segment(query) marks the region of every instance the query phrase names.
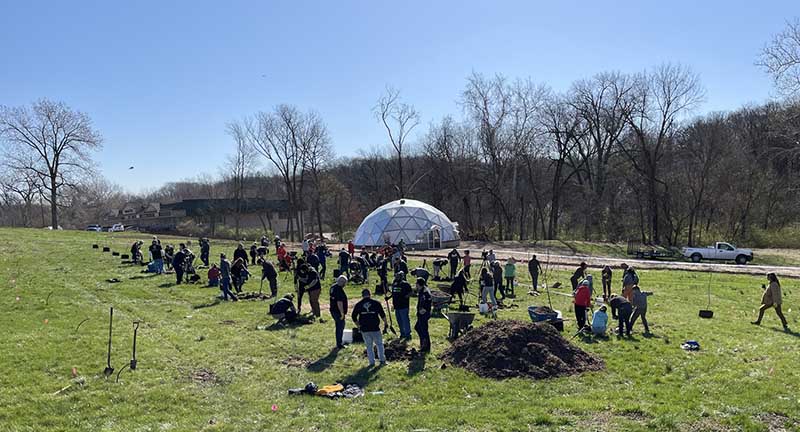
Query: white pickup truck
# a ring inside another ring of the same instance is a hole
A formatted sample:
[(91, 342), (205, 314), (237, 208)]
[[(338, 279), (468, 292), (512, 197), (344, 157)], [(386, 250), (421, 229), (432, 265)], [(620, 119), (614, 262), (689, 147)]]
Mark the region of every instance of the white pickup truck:
[(732, 244), (724, 242), (716, 242), (714, 246), (710, 246), (698, 248), (684, 247), (681, 252), (684, 257), (689, 258), (694, 262), (699, 262), (704, 259), (707, 260), (732, 260), (741, 265), (753, 260), (753, 250), (737, 248)]

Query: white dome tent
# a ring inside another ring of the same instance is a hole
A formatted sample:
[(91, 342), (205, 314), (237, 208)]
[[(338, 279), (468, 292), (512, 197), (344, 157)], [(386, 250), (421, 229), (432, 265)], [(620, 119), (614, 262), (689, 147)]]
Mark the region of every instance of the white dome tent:
[(415, 249), (427, 249), (456, 247), (459, 243), (458, 223), (452, 221), (442, 212), (433, 206), (416, 200), (406, 199), (401, 199), (385, 204), (375, 210), (365, 218), (355, 233), (354, 244), (359, 247), (379, 247), (388, 243), (395, 245), (402, 240), (408, 246)]

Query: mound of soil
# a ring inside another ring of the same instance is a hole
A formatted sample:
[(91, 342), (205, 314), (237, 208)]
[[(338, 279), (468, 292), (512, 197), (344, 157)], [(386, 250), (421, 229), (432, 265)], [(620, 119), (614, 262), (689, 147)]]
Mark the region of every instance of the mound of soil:
[[(384, 353), (387, 361), (393, 361), (414, 360), (420, 353), (414, 348), (408, 348), (407, 341), (400, 338), (395, 338), (384, 342)], [(375, 357), (377, 360), (377, 349), (373, 347), (375, 353)], [(364, 353), (365, 358), (367, 353), (365, 348)]]
[(484, 325), (472, 330), (455, 341), (440, 358), (449, 364), (467, 369), (482, 377), (500, 379), (515, 377), (524, 377), (539, 379), (571, 375), (583, 372), (601, 370), (606, 366), (601, 359), (584, 351), (568, 342), (552, 325), (545, 323), (533, 323), (511, 320), (493, 320)]
[(198, 369), (190, 374), (190, 378), (195, 382), (201, 384), (214, 384), (218, 382), (218, 377), (212, 370), (208, 369)]

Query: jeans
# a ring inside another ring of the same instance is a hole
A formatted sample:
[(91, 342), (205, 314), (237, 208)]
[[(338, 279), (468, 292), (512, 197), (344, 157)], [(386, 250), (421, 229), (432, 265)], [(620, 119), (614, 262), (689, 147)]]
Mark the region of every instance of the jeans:
[(319, 273), (320, 280), (324, 280), (325, 279), (326, 269), (326, 263), (323, 259), (319, 264), (320, 268)]
[(623, 326), (627, 335), (630, 336), (632, 325), (630, 318), (632, 311), (632, 306), (629, 304), (625, 304), (617, 310), (618, 321), (619, 325), (619, 335), (621, 336), (623, 333)]
[(454, 279), (457, 273), (458, 267), (458, 261), (456, 260), (450, 260), (449, 264), (450, 266), (450, 279)]
[(163, 273), (164, 269), (164, 264), (163, 259), (159, 258), (152, 261), (155, 263), (156, 273), (159, 274)]
[(503, 286), (502, 280), (494, 280), (494, 294), (496, 298), (497, 292), (499, 289), (502, 299), (505, 299), (506, 295), (505, 290)]
[(417, 333), (420, 340), (420, 350), (424, 352), (430, 351), (431, 342), (430, 341), (429, 328), (428, 324), (430, 316), (429, 312), (422, 315), (417, 315), (417, 321), (414, 328)]
[(633, 311), (630, 321), (631, 329), (638, 318), (641, 317), (642, 323), (644, 327), (646, 333), (649, 333), (649, 326), (646, 317), (647, 309), (645, 306), (644, 308), (636, 307)]
[(510, 294), (514, 294), (514, 277), (506, 277), (506, 292)]
[(534, 273), (531, 273), (531, 277), (533, 289), (534, 291), (538, 291), (538, 272)]
[(207, 251), (201, 251), (201, 253), (200, 258), (204, 265), (207, 266), (209, 265), (209, 252)]
[(338, 347), (343, 346), (343, 334), (345, 327), (345, 318), (340, 316), (337, 314), (331, 313), (332, 317), (334, 321), (335, 327), (335, 332), (336, 346)]
[(494, 292), (494, 286), (487, 285), (482, 287), (481, 298), (484, 303), (490, 304), (494, 307), (496, 307), (498, 302)]
[(411, 338), (411, 329), (409, 313), (409, 308), (403, 309), (396, 309), (395, 314), (397, 321), (401, 337), (407, 338)]
[(230, 295), (231, 299), (235, 299), (236, 297), (231, 293), (230, 288), (231, 281), (230, 278), (222, 278), (220, 281), (220, 286), (223, 296), (223, 300), (227, 300)]
[(219, 286), (219, 279), (209, 279), (208, 282), (208, 286), (211, 287), (215, 287)]
[(369, 363), (372, 367), (375, 363), (375, 354), (373, 349), (373, 345), (377, 346), (378, 356), (380, 362), (385, 363), (384, 345), (383, 342), (382, 335), (380, 331), (376, 331), (372, 332), (362, 332), (362, 336), (366, 347)]

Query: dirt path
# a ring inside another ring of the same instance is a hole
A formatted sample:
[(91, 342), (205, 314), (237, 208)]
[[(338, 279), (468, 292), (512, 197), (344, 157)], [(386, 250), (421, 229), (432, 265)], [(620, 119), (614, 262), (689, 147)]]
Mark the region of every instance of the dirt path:
[[(519, 261), (528, 261), (532, 255), (536, 254), (543, 266), (549, 261), (550, 265), (571, 270), (582, 262), (586, 262), (590, 267), (600, 269), (605, 265), (618, 266), (624, 262), (638, 269), (682, 270), (686, 271), (709, 272), (736, 274), (764, 275), (769, 272), (774, 272), (783, 277), (800, 278), (800, 267), (788, 266), (742, 265), (704, 262), (698, 263), (632, 259), (592, 256), (550, 254), (545, 250), (516, 248), (503, 250), (498, 249), (494, 250), (498, 260), (506, 261), (510, 256)], [(448, 250), (432, 250), (430, 251), (410, 251), (407, 255), (418, 258), (427, 258), (446, 257)], [(473, 262), (479, 264), (481, 248), (471, 249), (476, 251), (477, 259), (473, 257)]]

